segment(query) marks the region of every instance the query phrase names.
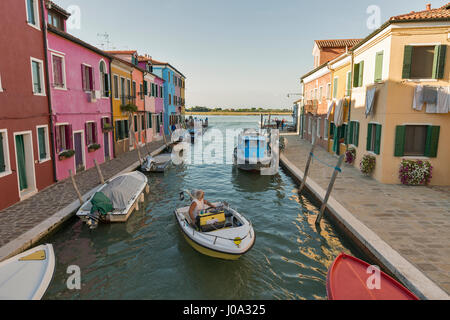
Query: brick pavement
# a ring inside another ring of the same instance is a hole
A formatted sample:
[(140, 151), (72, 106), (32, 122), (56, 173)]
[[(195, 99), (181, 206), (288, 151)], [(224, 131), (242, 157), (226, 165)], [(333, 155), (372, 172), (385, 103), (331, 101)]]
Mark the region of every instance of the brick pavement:
[[(70, 178), (69, 178), (52, 185), (26, 200), (0, 211), (0, 247), (13, 240), (45, 220), (74, 201), (78, 199)], [(128, 167), (138, 160), (137, 150), (122, 154), (118, 157), (99, 165), (105, 180), (107, 180)], [(100, 184), (98, 174), (95, 167), (74, 176), (81, 194), (84, 194)], [(150, 142), (146, 147), (141, 148), (141, 155), (151, 152), (164, 145), (164, 141)]]
[[(371, 178), (365, 176), (355, 167), (345, 164), (336, 181), (335, 186), (331, 195), (358, 219), (444, 290), (450, 294), (450, 187), (435, 187), (390, 185), (382, 184)], [(288, 143), (284, 155), (301, 170), (305, 169), (306, 162), (312, 145), (298, 136), (288, 136)], [(317, 161), (313, 161), (309, 175), (313, 180), (326, 190), (333, 170)], [(332, 165), (336, 165), (337, 157), (317, 146), (315, 153), (320, 159)]]

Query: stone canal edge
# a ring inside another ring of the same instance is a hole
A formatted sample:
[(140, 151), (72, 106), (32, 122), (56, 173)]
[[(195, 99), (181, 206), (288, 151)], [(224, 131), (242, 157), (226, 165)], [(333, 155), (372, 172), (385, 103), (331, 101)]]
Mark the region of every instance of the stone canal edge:
[[(65, 207), (31, 229), (27, 231), (15, 239), (0, 247), (0, 262), (20, 253), (30, 248), (59, 227), (70, 218), (73, 217), (80, 206), (79, 200), (75, 200)], [(114, 175), (111, 180), (119, 175), (133, 171), (141, 164), (138, 160), (118, 173)], [(82, 195), (83, 201), (87, 201), (98, 189), (101, 186), (99, 185)], [(150, 153), (151, 157), (157, 155), (163, 151), (169, 144), (165, 144)]]
[[(359, 220), (333, 197), (331, 196), (328, 201), (326, 213), (326, 217), (331, 219), (338, 224), (341, 229), (357, 243), (358, 247), (368, 254), (378, 263), (398, 279), (415, 294), (421, 299), (434, 300), (446, 300), (450, 299), (449, 295), (412, 264), (408, 261)], [(292, 176), (300, 183), (303, 179), (304, 173), (291, 162), (287, 158), (284, 154), (280, 154), (280, 163), (288, 172)], [(326, 191), (310, 177), (308, 177), (305, 186), (318, 200), (322, 202), (326, 195)]]

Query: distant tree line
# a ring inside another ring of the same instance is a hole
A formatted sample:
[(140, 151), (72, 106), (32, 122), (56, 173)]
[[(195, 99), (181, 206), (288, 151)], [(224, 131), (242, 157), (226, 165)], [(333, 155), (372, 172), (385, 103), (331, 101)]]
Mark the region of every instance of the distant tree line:
[(257, 107), (249, 108), (237, 108), (239, 109), (231, 108), (210, 108), (202, 106), (195, 106), (190, 108), (186, 108), (187, 113), (188, 112), (262, 112), (260, 113), (269, 112), (290, 112), (292, 111), (286, 108), (284, 109), (276, 109), (256, 108)]

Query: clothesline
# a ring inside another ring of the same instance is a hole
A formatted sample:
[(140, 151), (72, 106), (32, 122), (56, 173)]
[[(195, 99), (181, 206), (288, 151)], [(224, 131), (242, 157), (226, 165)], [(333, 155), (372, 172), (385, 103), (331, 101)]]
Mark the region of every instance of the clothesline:
[(311, 152), (310, 155), (315, 159), (326, 166), (338, 171), (338, 172), (342, 172), (342, 169), (338, 167), (333, 165), (329, 165), (329, 164), (321, 160), (317, 157)]
[(413, 104), (412, 108), (415, 110), (420, 111), (425, 107), (425, 113), (446, 113), (450, 112), (450, 87), (434, 86), (425, 86), (419, 85), (415, 87), (414, 94)]

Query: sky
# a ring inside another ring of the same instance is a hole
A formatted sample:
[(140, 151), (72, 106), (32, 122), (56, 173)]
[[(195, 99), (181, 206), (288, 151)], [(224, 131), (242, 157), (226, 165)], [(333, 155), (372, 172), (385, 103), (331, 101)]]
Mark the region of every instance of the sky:
[[(137, 50), (140, 55), (148, 54), (157, 60), (168, 62), (186, 76), (186, 106), (205, 106), (215, 108), (288, 108), (300, 97), (294, 95), (288, 98), (287, 93), (300, 93), (300, 77), (310, 71), (313, 66), (312, 48), (315, 40), (341, 38), (364, 38), (374, 30), (368, 29), (368, 22), (372, 26), (377, 24), (376, 11), (366, 12), (375, 5), (379, 10), (379, 23), (384, 23), (390, 16), (425, 10), (426, 4), (431, 3), (433, 8), (441, 7), (450, 0), (279, 0), (275, 1), (261, 0), (52, 0), (65, 9), (75, 6), (79, 8), (79, 28), (70, 28), (68, 32), (93, 45), (106, 50)], [(99, 34), (109, 35), (109, 44)]]

